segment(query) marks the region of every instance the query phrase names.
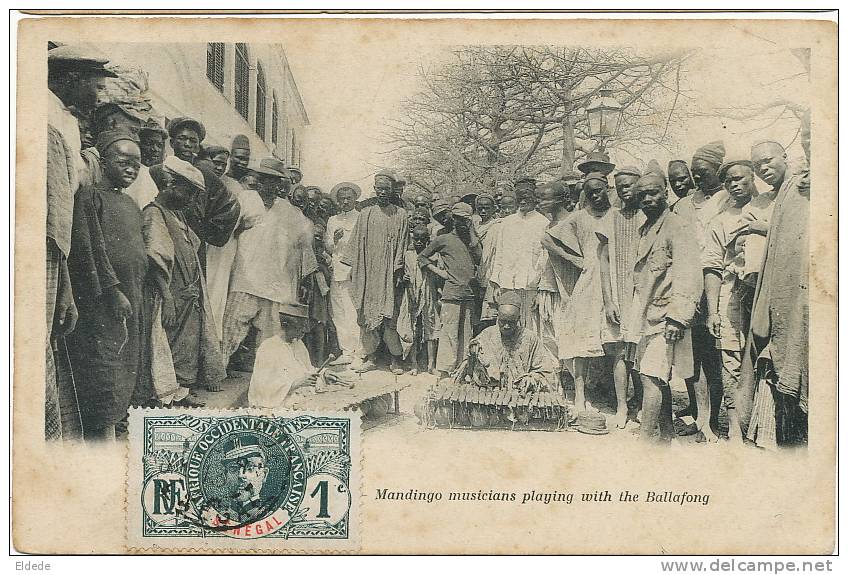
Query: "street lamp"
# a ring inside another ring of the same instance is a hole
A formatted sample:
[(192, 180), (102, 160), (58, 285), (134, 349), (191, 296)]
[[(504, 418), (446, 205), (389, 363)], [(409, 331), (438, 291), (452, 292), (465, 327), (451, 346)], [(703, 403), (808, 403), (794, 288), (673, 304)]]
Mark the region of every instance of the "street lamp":
[(608, 89), (601, 89), (596, 97), (592, 99), (586, 108), (586, 112), (589, 125), (589, 133), (591, 137), (599, 141), (600, 151), (604, 151), (606, 139), (614, 136), (617, 131), (619, 122), (622, 114), (622, 105), (612, 96), (612, 90)]

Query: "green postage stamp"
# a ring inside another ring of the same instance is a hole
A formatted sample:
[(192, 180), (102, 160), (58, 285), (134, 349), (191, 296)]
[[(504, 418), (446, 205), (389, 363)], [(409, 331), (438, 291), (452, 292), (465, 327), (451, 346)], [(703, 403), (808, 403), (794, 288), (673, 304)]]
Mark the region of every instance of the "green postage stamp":
[(130, 411), (129, 432), (130, 436), (127, 493), (127, 544), (130, 549), (188, 550), (251, 549), (271, 552), (326, 551), (355, 551), (359, 549), (360, 420), (357, 412), (321, 413), (296, 412), (268, 415), (250, 409), (241, 411), (136, 409)]

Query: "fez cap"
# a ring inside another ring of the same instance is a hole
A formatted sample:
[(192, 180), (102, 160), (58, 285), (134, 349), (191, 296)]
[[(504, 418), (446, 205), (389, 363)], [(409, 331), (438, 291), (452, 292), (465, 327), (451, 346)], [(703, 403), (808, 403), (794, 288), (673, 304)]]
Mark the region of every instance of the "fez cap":
[(122, 129), (117, 129), (113, 130), (105, 130), (98, 135), (97, 141), (95, 147), (102, 158), (105, 154), (106, 150), (115, 143), (121, 141), (130, 141), (138, 144), (139, 140), (135, 134), (129, 131)]
[(203, 173), (190, 163), (180, 159), (172, 155), (168, 155), (162, 163), (164, 169), (173, 175), (179, 176), (185, 179), (198, 189), (205, 190), (205, 183)]
[(725, 154), (725, 147), (723, 141), (719, 140), (717, 141), (711, 142), (697, 149), (693, 155), (692, 162), (699, 159), (720, 167), (723, 162)]
[(188, 117), (179, 117), (174, 119), (168, 124), (167, 129), (170, 136), (173, 137), (176, 133), (178, 131), (183, 128), (188, 128), (194, 130), (198, 135), (201, 142), (206, 138), (206, 132), (205, 128), (201, 122), (195, 119)]

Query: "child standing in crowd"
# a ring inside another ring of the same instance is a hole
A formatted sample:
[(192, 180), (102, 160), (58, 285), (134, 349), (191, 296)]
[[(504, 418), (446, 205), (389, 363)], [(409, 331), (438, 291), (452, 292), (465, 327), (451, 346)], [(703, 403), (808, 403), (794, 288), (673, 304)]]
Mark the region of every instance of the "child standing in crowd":
[(475, 264), (480, 261), (481, 251), (479, 240), (473, 232), (471, 221), (473, 210), (469, 205), (458, 201), (451, 209), (452, 229), (447, 233), (440, 235), (418, 254), (419, 267), (437, 273), (430, 257), (438, 253), (444, 265), (445, 283), (442, 291), (440, 320), (441, 324), (436, 368), (442, 376), (448, 376), (465, 357), (472, 334), (471, 314), (474, 297), (472, 285), (475, 275)]
[(307, 298), (309, 310), (309, 320), (305, 340), (313, 365), (320, 365), (327, 358), (330, 331), (330, 311), (329, 286), (331, 279), (330, 267), (331, 260), (324, 247), (325, 226), (321, 222), (314, 224), (313, 247), (318, 267), (317, 271), (307, 278)]
[(428, 373), (436, 374), (436, 347), (440, 332), (439, 317), (439, 296), (437, 292), (437, 278), (447, 279), (448, 275), (439, 265), (440, 258), (436, 254), (431, 259), (431, 263), (424, 267), (419, 266), (419, 256), (430, 242), (430, 235), (426, 225), (420, 223), (412, 229), (412, 239), (404, 255), (404, 274), (405, 290), (401, 304), (401, 310), (398, 321), (398, 332), (401, 338), (405, 359), (411, 353), (413, 367), (410, 372), (413, 376), (418, 373), (422, 354), (426, 351), (426, 364)]

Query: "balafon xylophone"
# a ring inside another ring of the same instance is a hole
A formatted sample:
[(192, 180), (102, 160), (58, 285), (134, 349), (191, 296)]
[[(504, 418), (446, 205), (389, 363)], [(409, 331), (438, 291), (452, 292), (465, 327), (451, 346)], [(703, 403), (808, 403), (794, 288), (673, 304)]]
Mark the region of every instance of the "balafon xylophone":
[(467, 383), (459, 383), (445, 379), (431, 386), (414, 409), (420, 424), (427, 428), (494, 428), (520, 430), (537, 430), (557, 431), (568, 427), (568, 407), (563, 396), (557, 392), (543, 391), (521, 391), (504, 387), (483, 387)]

